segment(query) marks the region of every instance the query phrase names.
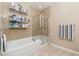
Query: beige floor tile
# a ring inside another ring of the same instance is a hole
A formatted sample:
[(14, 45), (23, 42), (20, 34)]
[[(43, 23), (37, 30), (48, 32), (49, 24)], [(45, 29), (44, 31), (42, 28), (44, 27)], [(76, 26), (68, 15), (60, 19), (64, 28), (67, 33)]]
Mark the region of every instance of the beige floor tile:
[(47, 46), (46, 46), (33, 54), (31, 55), (36, 56), (78, 56), (78, 55), (64, 50), (54, 47), (50, 47), (49, 45)]

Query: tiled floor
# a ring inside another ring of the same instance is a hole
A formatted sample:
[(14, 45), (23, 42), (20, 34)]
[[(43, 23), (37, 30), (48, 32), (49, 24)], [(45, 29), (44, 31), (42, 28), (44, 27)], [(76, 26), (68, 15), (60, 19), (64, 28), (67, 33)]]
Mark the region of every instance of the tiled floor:
[(47, 46), (46, 46), (33, 54), (31, 55), (34, 56), (78, 56), (78, 55), (64, 50), (54, 47), (50, 47), (49, 45)]

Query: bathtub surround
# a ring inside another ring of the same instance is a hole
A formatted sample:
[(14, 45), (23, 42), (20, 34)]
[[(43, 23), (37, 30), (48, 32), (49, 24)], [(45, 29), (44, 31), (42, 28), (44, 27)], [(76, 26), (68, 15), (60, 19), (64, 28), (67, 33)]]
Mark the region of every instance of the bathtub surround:
[[(7, 42), (7, 49), (5, 53), (4, 52), (3, 56), (27, 56), (31, 55), (40, 49), (41, 49), (45, 46), (48, 45), (48, 41), (44, 42), (42, 41), (43, 40), (39, 38), (41, 38), (41, 36), (36, 36), (34, 37), (30, 37), (22, 39), (10, 41)], [(43, 39), (44, 38), (46, 40), (49, 38), (45, 37), (42, 36)], [(33, 38), (35, 39), (37, 40), (33, 40)], [(42, 45), (42, 42), (44, 43)]]

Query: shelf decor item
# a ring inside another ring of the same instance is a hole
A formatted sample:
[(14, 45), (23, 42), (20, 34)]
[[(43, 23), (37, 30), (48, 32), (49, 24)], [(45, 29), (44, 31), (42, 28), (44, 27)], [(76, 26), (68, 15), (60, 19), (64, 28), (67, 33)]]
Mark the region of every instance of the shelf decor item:
[(3, 24), (3, 20), (7, 18), (6, 17), (5, 15), (0, 15), (0, 30), (6, 29), (8, 27)]
[(11, 3), (9, 7), (10, 11), (17, 12), (21, 14), (25, 14), (24, 15), (28, 14), (28, 10), (23, 8), (24, 7), (19, 4), (13, 3)]
[[(15, 28), (20, 29), (18, 28), (23, 29), (24, 27), (24, 29), (29, 27), (29, 24), (28, 26), (30, 19), (26, 18), (26, 16), (28, 13), (28, 9), (24, 9), (22, 5), (17, 3), (13, 3), (15, 2), (11, 3), (9, 6), (9, 10), (12, 12), (13, 12), (15, 13), (11, 15), (9, 21), (9, 28), (13, 29), (17, 29)], [(21, 16), (17, 16), (18, 14), (17, 13), (21, 14)]]
[(28, 28), (30, 26), (28, 25), (30, 20), (28, 18), (21, 16), (11, 15), (10, 18), (9, 23), (9, 27), (12, 28)]

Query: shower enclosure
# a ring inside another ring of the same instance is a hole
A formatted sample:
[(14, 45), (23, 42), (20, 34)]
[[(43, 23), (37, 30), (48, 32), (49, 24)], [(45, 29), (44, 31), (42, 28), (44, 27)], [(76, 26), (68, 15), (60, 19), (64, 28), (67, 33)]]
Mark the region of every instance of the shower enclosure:
[[(43, 45), (44, 43), (48, 42), (48, 17), (47, 16), (44, 16), (40, 14), (40, 15), (36, 15), (36, 16), (32, 17), (32, 36), (34, 36), (35, 38), (33, 38), (33, 40), (37, 40), (38, 39), (41, 40), (41, 42)], [(36, 38), (37, 37), (37, 38)]]

